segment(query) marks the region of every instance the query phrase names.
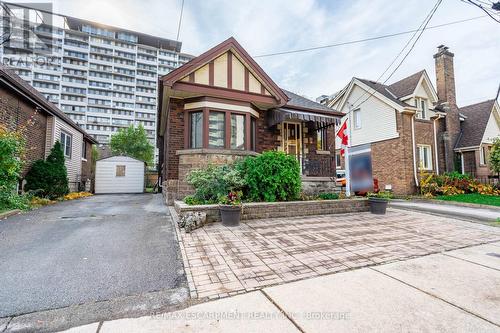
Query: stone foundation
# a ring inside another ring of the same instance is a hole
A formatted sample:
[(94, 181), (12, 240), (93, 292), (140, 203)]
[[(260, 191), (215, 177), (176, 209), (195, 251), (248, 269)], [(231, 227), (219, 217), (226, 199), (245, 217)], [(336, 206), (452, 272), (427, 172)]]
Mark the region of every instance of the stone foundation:
[(329, 177), (302, 177), (302, 192), (307, 195), (317, 195), (325, 193), (341, 193), (341, 187), (337, 186), (335, 180)]
[[(310, 201), (301, 201), (262, 203), (249, 203), (243, 204), (242, 216), (241, 220), (263, 219), (285, 217), (295, 217), (315, 215), (336, 214), (350, 213), (368, 211), (369, 209), (369, 204), (367, 199), (363, 198), (359, 199), (326, 200)], [(181, 201), (175, 201), (174, 206), (175, 210), (179, 216), (187, 212), (193, 212), (197, 211), (206, 213), (207, 217), (207, 223), (216, 222), (220, 222), (220, 215), (218, 205), (188, 205)]]

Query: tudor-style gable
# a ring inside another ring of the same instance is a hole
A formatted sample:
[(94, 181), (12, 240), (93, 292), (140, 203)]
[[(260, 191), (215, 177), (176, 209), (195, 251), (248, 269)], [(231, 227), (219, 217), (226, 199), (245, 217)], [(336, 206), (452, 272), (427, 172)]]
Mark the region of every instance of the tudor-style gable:
[(192, 60), (183, 66), (162, 77), (161, 81), (163, 85), (170, 88), (174, 91), (179, 90), (183, 92), (169, 95), (183, 98), (194, 97), (201, 95), (249, 101), (259, 107), (282, 106), (289, 100), (286, 95), (248, 54), (235, 39), (231, 37), (225, 41)]

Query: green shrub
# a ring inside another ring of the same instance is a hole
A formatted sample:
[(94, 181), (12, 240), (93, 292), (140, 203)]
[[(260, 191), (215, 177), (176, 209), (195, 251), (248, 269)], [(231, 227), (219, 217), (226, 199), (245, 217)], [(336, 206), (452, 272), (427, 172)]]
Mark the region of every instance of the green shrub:
[(286, 154), (282, 152), (271, 151), (267, 151), (255, 157), (248, 157), (236, 167), (242, 169), (242, 173), (245, 174), (246, 186), (244, 190), (247, 198), (252, 201), (267, 201), (271, 202), (278, 201), (285, 201), (298, 199), (301, 189), (301, 184), (300, 167), (298, 162), (295, 157)]
[(10, 131), (0, 125), (0, 211), (15, 209), (24, 209), (28, 208), (28, 201), (26, 197), (18, 195), (16, 190), (22, 167), (22, 159), (25, 145), (25, 141), (20, 131)]
[(37, 195), (53, 199), (63, 196), (69, 192), (67, 173), (63, 151), (60, 143), (58, 140), (55, 144), (46, 160), (38, 160), (34, 162), (30, 170), (26, 176), (26, 180), (25, 191), (31, 191)]
[(336, 193), (322, 193), (318, 195), (318, 198), (322, 200), (335, 200), (339, 198), (339, 195)]
[(193, 170), (188, 174), (187, 179), (188, 183), (192, 185), (195, 189), (195, 194), (187, 199), (191, 202), (196, 202), (197, 204), (206, 203), (217, 203), (221, 196), (227, 196), (229, 192), (241, 190), (245, 185), (245, 180), (240, 167), (235, 167), (239, 164), (220, 165), (222, 166), (209, 165), (202, 169)]

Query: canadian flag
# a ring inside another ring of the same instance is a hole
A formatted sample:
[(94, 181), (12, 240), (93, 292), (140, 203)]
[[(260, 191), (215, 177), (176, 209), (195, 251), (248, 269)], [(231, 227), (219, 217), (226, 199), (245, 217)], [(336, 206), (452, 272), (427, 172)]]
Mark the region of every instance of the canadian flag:
[(345, 152), (345, 148), (348, 144), (348, 136), (346, 132), (347, 130), (347, 118), (339, 129), (337, 133), (337, 135), (341, 140), (341, 148), (340, 152), (341, 156), (344, 156)]

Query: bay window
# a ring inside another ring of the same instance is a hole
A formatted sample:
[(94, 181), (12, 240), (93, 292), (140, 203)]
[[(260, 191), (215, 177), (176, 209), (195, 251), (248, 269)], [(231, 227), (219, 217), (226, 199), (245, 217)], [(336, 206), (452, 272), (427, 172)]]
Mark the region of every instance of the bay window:
[(209, 131), (209, 140), (208, 144), (209, 148), (225, 148), (225, 112), (215, 112), (211, 111), (209, 114), (209, 123), (208, 127)]
[(185, 118), (186, 125), (185, 143), (185, 147), (192, 149), (206, 148), (221, 149), (244, 150), (256, 151), (256, 119), (249, 113), (225, 111), (221, 110), (214, 111), (204, 108), (186, 112)]
[(250, 150), (255, 151), (256, 149), (256, 119), (252, 117), (251, 118), (250, 137)]
[(231, 114), (231, 143), (230, 145), (231, 149), (238, 149), (245, 150), (245, 115), (239, 114)]
[(201, 112), (191, 112), (189, 117), (190, 121), (190, 143), (189, 147), (192, 148), (202, 148), (203, 146), (203, 113)]

